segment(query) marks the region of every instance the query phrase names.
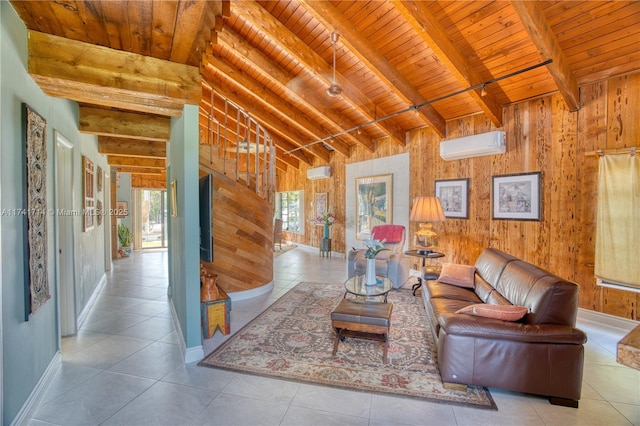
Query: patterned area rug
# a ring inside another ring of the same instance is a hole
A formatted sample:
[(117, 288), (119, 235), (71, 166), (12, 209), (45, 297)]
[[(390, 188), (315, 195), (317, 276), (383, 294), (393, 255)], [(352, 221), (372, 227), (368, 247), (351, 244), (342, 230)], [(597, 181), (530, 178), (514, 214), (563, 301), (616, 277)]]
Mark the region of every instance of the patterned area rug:
[(344, 295), (344, 286), (339, 284), (300, 283), (203, 360), (200, 365), (311, 383), (425, 399), (430, 401), (465, 405), (496, 410), (496, 406), (488, 390), (481, 387), (469, 387), (467, 392), (443, 389), (433, 350), (434, 344), (421, 297), (414, 297), (409, 289), (395, 290), (389, 294), (388, 302), (393, 304), (388, 363), (382, 363), (382, 343), (368, 340), (347, 338), (344, 342), (340, 342), (336, 356), (332, 357), (334, 334), (330, 320), (330, 313)]

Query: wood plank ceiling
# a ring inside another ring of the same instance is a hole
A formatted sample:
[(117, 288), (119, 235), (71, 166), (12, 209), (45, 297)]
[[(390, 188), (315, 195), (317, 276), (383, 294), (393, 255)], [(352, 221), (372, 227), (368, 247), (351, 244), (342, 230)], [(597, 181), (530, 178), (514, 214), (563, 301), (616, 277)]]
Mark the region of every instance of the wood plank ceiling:
[[(164, 152), (154, 145), (168, 140), (167, 122), (171, 116), (179, 115), (183, 104), (200, 104), (202, 134), (206, 134), (207, 116), (221, 114), (215, 100), (219, 96), (248, 111), (275, 140), (279, 168), (326, 164), (332, 154), (348, 156), (355, 145), (374, 151), (379, 143), (405, 144), (407, 131), (428, 125), (444, 139), (446, 121), (472, 114), (485, 113), (497, 127), (502, 124), (502, 105), (559, 91), (570, 109), (580, 109), (579, 85), (640, 70), (640, 1), (365, 1), (292, 0), (288, 1), (136, 1), (100, 0), (10, 1), (30, 31), (29, 71), (46, 93), (80, 102), (80, 130), (99, 135), (100, 150), (108, 155), (111, 166), (162, 170)], [(334, 83), (343, 91), (337, 98), (328, 95), (327, 88)]]

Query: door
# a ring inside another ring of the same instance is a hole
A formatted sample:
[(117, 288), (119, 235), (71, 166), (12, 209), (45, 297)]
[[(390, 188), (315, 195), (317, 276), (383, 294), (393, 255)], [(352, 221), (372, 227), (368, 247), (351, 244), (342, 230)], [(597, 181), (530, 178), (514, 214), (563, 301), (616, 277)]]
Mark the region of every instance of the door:
[(141, 208), (138, 210), (140, 215), (140, 221), (142, 228), (142, 248), (167, 248), (166, 217), (166, 190), (141, 190)]
[(74, 217), (73, 196), (73, 144), (56, 130), (55, 134), (56, 144), (55, 204), (57, 214), (54, 215), (54, 226), (56, 234), (57, 285), (59, 292), (60, 335), (64, 336), (76, 333), (75, 281), (74, 254), (74, 234), (73, 221)]

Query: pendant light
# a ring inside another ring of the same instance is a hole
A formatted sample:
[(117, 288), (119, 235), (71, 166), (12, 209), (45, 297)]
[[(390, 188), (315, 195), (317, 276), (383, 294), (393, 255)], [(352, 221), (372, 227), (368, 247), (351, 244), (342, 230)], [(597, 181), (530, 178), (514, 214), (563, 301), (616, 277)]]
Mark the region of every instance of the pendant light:
[(342, 88), (337, 84), (336, 75), (336, 44), (339, 38), (339, 34), (336, 32), (331, 32), (331, 39), (333, 46), (333, 79), (332, 83), (326, 90), (327, 94), (332, 97), (337, 97), (341, 96)]

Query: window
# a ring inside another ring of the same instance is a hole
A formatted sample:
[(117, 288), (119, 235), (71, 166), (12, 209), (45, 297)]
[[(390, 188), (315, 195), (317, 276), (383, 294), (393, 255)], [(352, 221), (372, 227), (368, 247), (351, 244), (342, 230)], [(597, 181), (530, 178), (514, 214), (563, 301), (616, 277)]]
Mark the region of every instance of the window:
[(598, 195), (598, 203), (595, 247), (596, 251), (595, 274), (600, 285), (626, 289), (636, 291), (640, 291), (640, 264), (637, 259), (640, 251), (640, 200), (640, 158), (634, 155), (620, 154), (618, 155), (605, 155), (599, 158)]
[(276, 218), (282, 219), (283, 223), (283, 230), (289, 232), (303, 234), (304, 232), (303, 220), (304, 216), (304, 202), (303, 191), (290, 191), (286, 192), (278, 192), (276, 195)]

